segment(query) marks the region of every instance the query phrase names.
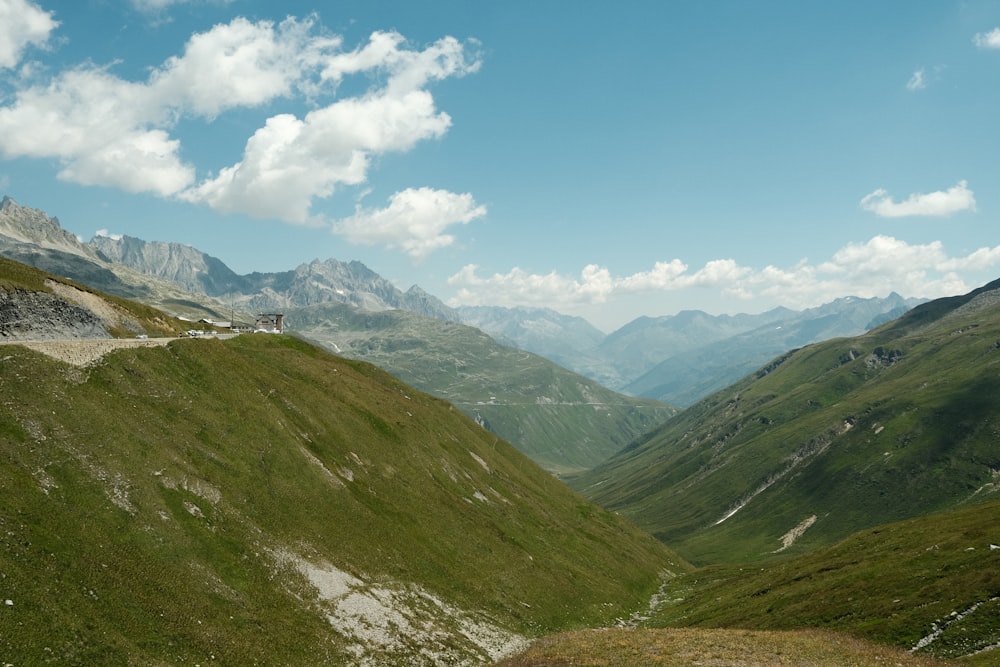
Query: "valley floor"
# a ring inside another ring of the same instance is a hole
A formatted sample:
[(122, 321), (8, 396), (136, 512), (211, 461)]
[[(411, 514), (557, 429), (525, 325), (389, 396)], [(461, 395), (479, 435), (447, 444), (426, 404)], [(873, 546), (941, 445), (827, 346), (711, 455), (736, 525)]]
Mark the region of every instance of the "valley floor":
[(750, 667), (792, 665), (799, 667), (883, 667), (888, 664), (903, 667), (931, 667), (957, 664), (916, 655), (894, 648), (867, 642), (844, 635), (815, 630), (803, 631), (756, 631), (733, 629), (597, 629), (560, 634), (538, 640), (525, 652), (497, 663), (497, 667), (539, 667), (557, 665), (572, 665), (582, 667), (687, 667), (691, 665), (709, 665), (717, 667)]

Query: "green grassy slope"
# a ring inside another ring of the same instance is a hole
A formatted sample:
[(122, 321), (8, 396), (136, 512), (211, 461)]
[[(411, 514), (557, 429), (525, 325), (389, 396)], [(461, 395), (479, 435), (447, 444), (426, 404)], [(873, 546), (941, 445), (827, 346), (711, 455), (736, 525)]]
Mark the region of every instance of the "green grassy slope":
[(833, 340), (787, 354), (739, 383), (696, 404), (607, 463), (569, 482), (602, 505), (623, 513), (696, 563), (735, 562), (768, 556), (783, 546), (783, 537), (798, 527), (805, 532), (788, 549), (792, 554), (836, 541), (856, 530), (988, 498), (997, 491), (1000, 451), (996, 444), (1000, 426), (1000, 303), (994, 286), (976, 297), (923, 304), (901, 320), (856, 338)]
[(498, 663), (498, 667), (549, 667), (567, 665), (594, 667), (691, 667), (697, 665), (736, 667), (760, 667), (782, 665), (801, 667), (940, 667), (958, 664), (910, 654), (905, 651), (830, 632), (805, 630), (795, 631), (768, 631), (736, 629), (616, 629), (564, 633), (535, 642), (528, 650)]
[(291, 329), (346, 356), (372, 362), (414, 386), (451, 402), (468, 415), (485, 421), (488, 427), (548, 470), (558, 473), (577, 472), (602, 462), (640, 434), (656, 426), (675, 413), (676, 409), (650, 399), (639, 399), (621, 395), (534, 354), (500, 345), (478, 329), (402, 311), (365, 312), (340, 303), (288, 311), (286, 320)]
[(614, 667), (676, 666), (697, 664), (762, 665), (856, 666), (957, 664), (983, 666), (996, 665), (1000, 656), (1000, 501), (988, 502), (857, 532), (834, 545), (764, 563), (712, 566), (681, 574), (669, 582), (658, 597), (659, 602), (640, 628), (570, 632), (538, 640), (527, 650), (500, 663), (506, 667), (575, 664)]
[[(9, 663), (110, 664), (346, 664), (374, 655), (408, 665), (442, 659), (483, 661), (485, 653), (459, 630), (471, 623), (530, 636), (564, 628), (604, 624), (645, 604), (663, 569), (683, 570), (684, 564), (652, 538), (580, 497), (445, 402), (418, 392), (366, 363), (346, 361), (288, 336), (247, 335), (230, 340), (179, 340), (165, 347), (118, 351), (87, 370), (71, 367), (12, 344), (0, 356), (0, 658)], [(388, 641), (340, 625), (365, 606), (343, 606), (356, 599), (391, 601), (402, 616), (387, 622)], [(352, 583), (333, 593), (309, 585), (306, 576), (325, 586), (338, 577)], [(424, 640), (407, 639), (406, 624), (425, 632)]]
[(735, 627), (767, 630), (805, 628), (824, 628), (942, 658), (966, 657), (969, 664), (995, 665), (1000, 657), (1000, 523), (1000, 500), (868, 529), (831, 546), (814, 550), (804, 555), (754, 567), (726, 566), (707, 568), (674, 579), (666, 593), (670, 600), (650, 622), (655, 626)]

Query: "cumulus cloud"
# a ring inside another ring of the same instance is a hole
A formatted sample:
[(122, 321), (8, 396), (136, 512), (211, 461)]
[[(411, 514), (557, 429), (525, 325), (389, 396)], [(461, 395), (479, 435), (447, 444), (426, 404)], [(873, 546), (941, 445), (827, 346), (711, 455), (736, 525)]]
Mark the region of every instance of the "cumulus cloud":
[(1000, 26), (986, 33), (977, 33), (973, 38), (973, 42), (977, 47), (985, 49), (1000, 49)]
[(964, 273), (983, 271), (1000, 265), (1000, 246), (979, 249), (965, 256), (950, 257), (940, 242), (912, 245), (889, 236), (879, 235), (863, 243), (851, 243), (837, 251), (829, 260), (814, 264), (804, 260), (785, 268), (770, 266), (755, 268), (740, 265), (732, 259), (714, 260), (695, 270), (678, 259), (656, 263), (652, 269), (625, 276), (615, 276), (603, 266), (587, 265), (576, 278), (557, 273), (537, 274), (515, 268), (506, 273), (482, 275), (478, 266), (469, 264), (449, 278), (449, 284), (457, 290), (449, 305), (547, 306), (566, 311), (577, 307), (610, 302), (635, 294), (651, 295), (696, 289), (726, 299), (745, 301), (753, 299), (795, 307), (810, 307), (847, 295), (866, 297), (884, 296), (891, 291), (930, 298), (961, 293), (971, 289), (960, 276)]
[(353, 216), (334, 222), (333, 229), (353, 243), (367, 245), (382, 245), (404, 251), (416, 260), (422, 259), (434, 250), (451, 245), (455, 240), (453, 236), (445, 233), (446, 229), (457, 224), (466, 224), (486, 214), (486, 207), (476, 204), (471, 194), (458, 194), (447, 191), (428, 188), (405, 189), (392, 195), (386, 208), (378, 209), (358, 209)]
[(52, 12), (43, 10), (36, 4), (27, 0), (0, 0), (0, 69), (12, 69), (20, 62), (24, 50), (30, 45), (41, 46), (46, 44), (51, 33), (60, 23), (53, 19)]
[(375, 32), (367, 45), (348, 54), (336, 55), (327, 60), (320, 78), (337, 84), (348, 73), (380, 71), (388, 76), (384, 85), (359, 96), (346, 98), (309, 113), (301, 120), (292, 116), (274, 117), (248, 141), (241, 161), (220, 171), (215, 178), (207, 179), (184, 195), (190, 201), (203, 202), (221, 210), (263, 217), (279, 217), (287, 221), (302, 224), (313, 222), (309, 212), (314, 198), (330, 197), (338, 187), (365, 182), (372, 156), (409, 150), (419, 141), (442, 136), (451, 126), (451, 116), (437, 109), (431, 94), (423, 88), (428, 82), (475, 71), (479, 61), (466, 59), (463, 44), (452, 38), (445, 38), (421, 51), (406, 50), (402, 37), (395, 33)]
[[(315, 200), (331, 196), (338, 188), (365, 183), (373, 158), (388, 152), (409, 150), (420, 141), (443, 136), (451, 125), (451, 116), (437, 108), (427, 86), (432, 82), (477, 71), (480, 61), (460, 42), (448, 36), (420, 50), (408, 47), (405, 39), (396, 32), (374, 32), (365, 44), (345, 52), (342, 38), (319, 31), (312, 16), (302, 20), (290, 17), (279, 23), (238, 18), (191, 36), (181, 52), (153, 68), (145, 81), (129, 81), (91, 63), (61, 72), (47, 82), (24, 85), (0, 111), (0, 154), (9, 157), (57, 158), (61, 162), (60, 178), (87, 185), (97, 185), (182, 199), (218, 210), (301, 224), (321, 222), (311, 211)], [(301, 117), (291, 113), (275, 113), (246, 140), (241, 159), (199, 179), (194, 166), (184, 161), (181, 141), (172, 134), (182, 117), (210, 121), (229, 110), (332, 97), (346, 76), (369, 75), (369, 86), (362, 92), (318, 106)], [(430, 234), (416, 228), (403, 249), (416, 257), (447, 242), (447, 234)], [(0, 0), (0, 7), (10, 7), (24, 0)], [(144, 7), (162, 8), (167, 2), (142, 2)]]
[(885, 190), (880, 188), (862, 198), (860, 205), (862, 209), (872, 212), (881, 217), (938, 216), (949, 216), (956, 212), (977, 210), (973, 191), (968, 188), (966, 180), (962, 180), (956, 185), (944, 191), (911, 194), (905, 201), (895, 202)]
[(299, 20), (291, 17), (276, 25), (271, 21), (251, 22), (244, 18), (237, 18), (227, 24), (219, 24), (206, 32), (193, 35), (186, 44), (182, 55), (171, 57), (151, 75), (149, 84), (161, 106), (177, 108), (208, 117), (213, 117), (225, 110), (238, 107), (255, 107), (279, 97), (289, 96), (308, 68), (319, 63), (325, 54), (341, 45), (341, 39), (312, 37), (313, 19)]
[(554, 272), (546, 274), (531, 274), (516, 267), (506, 274), (497, 274), (487, 277), (479, 276), (477, 265), (467, 265), (449, 279), (448, 283), (458, 288), (458, 294), (454, 301), (454, 305), (548, 305), (573, 303), (578, 304), (604, 303), (616, 297), (631, 294), (678, 291), (693, 288), (719, 288), (725, 290), (736, 290), (743, 281), (752, 279), (753, 270), (739, 266), (733, 259), (713, 260), (694, 272), (678, 258), (670, 261), (657, 262), (650, 270), (615, 278), (608, 269), (595, 264), (585, 266), (578, 277), (567, 277)]
[(150, 192), (160, 196), (176, 195), (195, 183), (195, 167), (182, 162), (180, 141), (169, 134), (178, 117), (186, 115), (212, 116), (226, 109), (257, 105), (289, 93), (306, 60), (313, 57), (314, 45), (303, 46), (310, 24), (288, 19), (279, 26), (267, 21), (252, 24), (242, 18), (191, 37), (182, 56), (171, 58), (142, 82), (127, 81), (102, 68), (87, 64), (61, 73), (46, 84), (19, 89), (12, 104), (0, 109), (0, 152), (9, 157), (56, 157), (62, 162), (61, 178), (82, 184), (115, 187), (131, 192)]
[(194, 182), (194, 169), (179, 158), (179, 142), (153, 124), (164, 113), (150, 98), (148, 87), (124, 81), (100, 69), (82, 68), (63, 73), (48, 85), (28, 88), (19, 92), (12, 105), (0, 109), (0, 152), (9, 157), (60, 158), (62, 165), (59, 178), (83, 184), (116, 187), (131, 192), (149, 192), (168, 197)]
[(926, 88), (925, 73), (925, 69), (921, 68), (913, 73), (906, 85), (907, 90), (916, 91)]

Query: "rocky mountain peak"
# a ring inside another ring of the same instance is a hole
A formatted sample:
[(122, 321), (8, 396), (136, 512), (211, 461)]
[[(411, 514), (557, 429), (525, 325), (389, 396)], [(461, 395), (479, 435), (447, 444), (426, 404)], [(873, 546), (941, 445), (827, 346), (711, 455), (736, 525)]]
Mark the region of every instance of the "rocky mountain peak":
[(176, 283), (187, 291), (215, 296), (242, 289), (242, 279), (219, 260), (188, 245), (172, 242), (146, 241), (133, 237), (100, 235), (93, 238), (88, 244), (100, 258), (113, 264), (123, 265), (140, 272)]
[(9, 196), (4, 196), (0, 205), (0, 234), (15, 242), (35, 244), (44, 248), (61, 250), (80, 255), (90, 256), (83, 244), (75, 235), (61, 228), (58, 218), (50, 217), (40, 210), (22, 206)]

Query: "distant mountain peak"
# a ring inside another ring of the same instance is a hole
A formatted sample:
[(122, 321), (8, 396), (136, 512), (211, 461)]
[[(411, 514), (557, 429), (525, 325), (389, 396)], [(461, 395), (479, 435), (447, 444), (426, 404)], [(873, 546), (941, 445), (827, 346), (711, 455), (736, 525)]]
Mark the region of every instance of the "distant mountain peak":
[(91, 255), (79, 239), (73, 234), (63, 229), (60, 225), (58, 218), (49, 216), (43, 211), (20, 205), (9, 196), (4, 196), (0, 205), (0, 235), (5, 236), (17, 242), (35, 244), (44, 248), (55, 249), (89, 257)]
[(50, 217), (42, 211), (22, 206), (9, 196), (4, 196), (0, 205), (0, 250), (6, 255), (61, 275), (96, 280), (106, 289), (133, 296), (145, 288), (124, 286), (114, 273), (123, 270), (170, 283), (191, 295), (225, 299), (228, 304), (250, 311), (280, 309), (336, 302), (347, 303), (372, 311), (403, 309), (450, 321), (457, 321), (458, 315), (440, 300), (415, 286), (405, 293), (360, 261), (342, 262), (333, 258), (315, 259), (285, 272), (238, 275), (222, 261), (192, 246), (178, 242), (150, 241), (126, 235), (97, 234), (87, 243), (62, 229), (57, 218)]

